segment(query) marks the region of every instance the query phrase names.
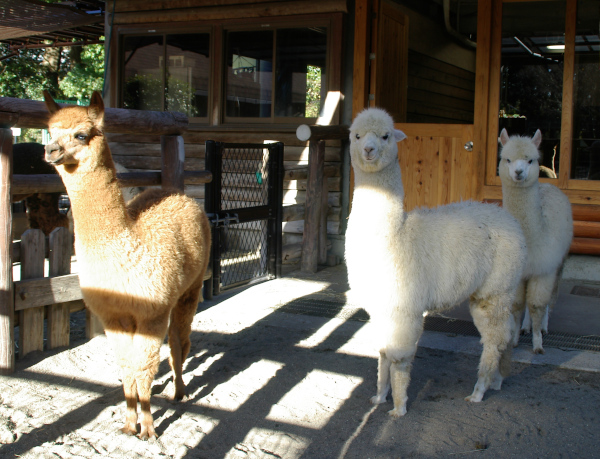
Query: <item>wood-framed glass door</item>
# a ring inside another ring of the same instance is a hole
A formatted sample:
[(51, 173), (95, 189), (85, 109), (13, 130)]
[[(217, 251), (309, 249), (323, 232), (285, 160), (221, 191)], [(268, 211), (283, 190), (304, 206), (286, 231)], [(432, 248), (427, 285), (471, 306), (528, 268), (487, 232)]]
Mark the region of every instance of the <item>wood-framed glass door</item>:
[(504, 126), (510, 134), (531, 135), (539, 128), (542, 132), (542, 150), (544, 171), (540, 175), (542, 181), (550, 182), (561, 188), (575, 205), (600, 205), (600, 42), (599, 38), (600, 4), (597, 0), (491, 0), (491, 36), (489, 62), (489, 99), (485, 145), (487, 154), (483, 197), (487, 199), (501, 199), (501, 183), (497, 174), (498, 156), (498, 134)]
[[(393, 116), (397, 127), (405, 132), (407, 138), (399, 144), (399, 155), (405, 191), (405, 206), (408, 211), (418, 206), (433, 207), (455, 201), (477, 198), (479, 169), (477, 156), (471, 147), (474, 139), (473, 124), (475, 113), (475, 71), (476, 53), (475, 42), (452, 39), (436, 19), (443, 11), (434, 9), (440, 5), (432, 1), (415, 8), (390, 0), (356, 0), (353, 89), (353, 115), (369, 105), (384, 108)], [(467, 10), (471, 20), (470, 26), (476, 36), (477, 18), (477, 4), (471, 1), (471, 8)], [(450, 13), (454, 18), (457, 14), (454, 8)]]

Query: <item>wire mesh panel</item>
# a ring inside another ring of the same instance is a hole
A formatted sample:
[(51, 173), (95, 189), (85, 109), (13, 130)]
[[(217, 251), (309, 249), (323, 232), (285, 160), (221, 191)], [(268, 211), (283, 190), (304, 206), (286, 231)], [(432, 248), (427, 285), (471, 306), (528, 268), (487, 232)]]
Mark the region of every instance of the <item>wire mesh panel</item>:
[(221, 289), (229, 288), (260, 278), (274, 278), (280, 274), (281, 264), (281, 229), (282, 207), (283, 165), (283, 143), (265, 144), (231, 144), (209, 141), (206, 144), (206, 166), (213, 174), (212, 183), (206, 185), (205, 206), (213, 225), (213, 293), (218, 294)]

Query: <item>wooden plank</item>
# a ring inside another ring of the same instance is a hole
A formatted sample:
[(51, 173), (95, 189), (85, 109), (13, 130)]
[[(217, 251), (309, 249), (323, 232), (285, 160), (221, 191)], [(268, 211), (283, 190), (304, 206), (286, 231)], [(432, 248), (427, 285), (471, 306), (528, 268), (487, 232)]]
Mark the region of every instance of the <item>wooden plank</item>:
[[(42, 351), (44, 343), (44, 306), (40, 306), (19, 311), (19, 358), (22, 358), (32, 351)], [(43, 232), (37, 229), (33, 230), (29, 229), (23, 234), (21, 252), (21, 279), (43, 278), (44, 274), (45, 252), (45, 241)]]
[(185, 154), (183, 140), (182, 136), (164, 135), (161, 138), (161, 181), (163, 188), (172, 188), (183, 192), (184, 188), (184, 168)]
[(14, 296), (12, 276), (12, 197), (11, 186), (12, 164), (12, 148), (13, 140), (11, 128), (0, 128), (0, 375), (10, 374), (14, 371), (15, 361), (14, 324)]
[(324, 141), (310, 141), (310, 150), (308, 176), (305, 207), (306, 207), (303, 239), (301, 268), (301, 272), (316, 273), (318, 265), (318, 253), (319, 231), (321, 217), (322, 203), (323, 171), (325, 151), (325, 146)]
[[(50, 252), (49, 255), (49, 277), (70, 274), (71, 266), (72, 238), (68, 229), (60, 227), (53, 230), (49, 237)], [(70, 337), (70, 303), (55, 303), (48, 306), (47, 326), (48, 330), (48, 348), (51, 349), (69, 345)]]
[(118, 12), (115, 16), (115, 25), (122, 24), (158, 23), (192, 21), (213, 21), (229, 19), (265, 18), (275, 16), (284, 16), (292, 14), (314, 14), (340, 12), (347, 13), (346, 1), (340, 0), (311, 0), (295, 1), (286, 1), (266, 2), (259, 4), (222, 5), (202, 7), (191, 7), (169, 10), (168, 14), (162, 9), (147, 11), (138, 11)]
[(353, 78), (352, 82), (353, 86), (352, 97), (352, 119), (362, 110), (368, 106), (369, 80), (369, 62), (371, 27), (371, 0), (355, 0), (354, 28), (354, 41)]
[(577, 221), (592, 222), (600, 222), (600, 206), (586, 205), (572, 204), (573, 219)]
[(577, 16), (577, 0), (567, 0), (567, 4), (564, 41), (565, 45), (563, 67), (563, 92), (561, 108), (561, 132), (558, 186), (562, 188), (568, 187), (570, 178), (572, 151), (574, 133), (573, 129), (574, 111), (574, 97), (575, 47)]
[(15, 283), (15, 311), (20, 311), (54, 303), (62, 303), (81, 299), (83, 298), (79, 284), (79, 278), (77, 274), (70, 274), (54, 277), (39, 277), (31, 279), (24, 279)]
[[(186, 115), (176, 112), (148, 111), (111, 108), (105, 107), (104, 130), (107, 132), (129, 134), (138, 134), (142, 131), (146, 134), (180, 134), (186, 131), (188, 127), (188, 120)], [(19, 114), (19, 120), (15, 127), (30, 128), (46, 128), (48, 124), (49, 114), (44, 102), (6, 97), (0, 97), (0, 111), (12, 112)], [(59, 104), (60, 107), (67, 107), (69, 104)]]
[(569, 253), (573, 254), (596, 255), (600, 255), (600, 239), (591, 238), (587, 238), (575, 237), (571, 245)]
[(576, 221), (574, 221), (574, 237), (591, 238), (600, 239), (600, 222)]

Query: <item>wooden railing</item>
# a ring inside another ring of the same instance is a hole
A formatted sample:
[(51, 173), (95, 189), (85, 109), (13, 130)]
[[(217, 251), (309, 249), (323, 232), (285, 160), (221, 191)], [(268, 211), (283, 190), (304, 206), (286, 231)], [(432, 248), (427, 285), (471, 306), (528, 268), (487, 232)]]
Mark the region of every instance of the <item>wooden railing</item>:
[(347, 126), (318, 126), (300, 125), (295, 133), (300, 141), (309, 141), (309, 156), (307, 178), (306, 195), (301, 260), (301, 272), (317, 273), (318, 264), (325, 264), (327, 257), (327, 221), (328, 197), (327, 178), (330, 174), (324, 166), (325, 154), (325, 140), (331, 140), (348, 139), (349, 131)]
[[(38, 333), (46, 315), (51, 323), (49, 329), (50, 347), (64, 344), (65, 334), (57, 332), (64, 324), (65, 316), (70, 309), (63, 303), (81, 300), (77, 276), (68, 274), (64, 250), (53, 249), (48, 252), (55, 258), (60, 251), (60, 260), (51, 261), (51, 278), (43, 278), (43, 260), (47, 251), (44, 247), (44, 238), (36, 231), (29, 232), (21, 243), (13, 247), (12, 234), (12, 195), (63, 191), (64, 187), (58, 175), (12, 175), (13, 143), (11, 127), (34, 128), (47, 128), (49, 114), (43, 102), (9, 98), (0, 98), (0, 374), (13, 373), (15, 364), (15, 344), (14, 340), (15, 310), (19, 313), (20, 341), (19, 356), (23, 357), (27, 352), (43, 349), (43, 340)], [(159, 185), (184, 191), (184, 183), (202, 184), (210, 182), (212, 177), (208, 171), (184, 171), (185, 154), (182, 134), (188, 129), (188, 118), (180, 113), (144, 111), (106, 108), (105, 113), (105, 133), (161, 135), (162, 167), (160, 173), (148, 172), (117, 174), (122, 186), (146, 186)], [(13, 262), (17, 257), (22, 262), (22, 277), (20, 281), (12, 282)], [(65, 234), (58, 232), (49, 243), (55, 244), (54, 237), (58, 237), (64, 244)], [(88, 323), (89, 337), (98, 326)], [(22, 341), (34, 336), (29, 342)]]

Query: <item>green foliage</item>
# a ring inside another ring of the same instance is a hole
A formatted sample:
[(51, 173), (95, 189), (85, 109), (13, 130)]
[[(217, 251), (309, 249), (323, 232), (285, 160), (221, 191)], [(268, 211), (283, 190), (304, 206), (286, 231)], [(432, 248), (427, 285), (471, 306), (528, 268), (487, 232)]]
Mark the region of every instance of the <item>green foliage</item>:
[[(11, 97), (38, 100), (42, 99), (42, 90), (46, 88), (53, 89), (47, 74), (42, 64), (43, 60), (44, 50), (38, 49), (32, 50), (23, 50), (16, 56), (11, 57), (0, 62), (0, 97)], [(0, 55), (5, 56), (9, 54), (8, 46), (3, 44), (0, 47)]]
[(305, 117), (319, 117), (320, 105), (321, 81), (321, 67), (307, 66), (306, 110)]
[[(123, 108), (143, 110), (162, 110), (161, 100), (163, 96), (162, 80), (152, 75), (136, 74), (127, 81), (125, 87)], [(194, 92), (192, 86), (174, 77), (168, 76), (168, 86), (165, 92), (165, 110), (182, 112), (191, 117), (197, 116), (198, 111), (193, 102)]]
[(67, 98), (81, 100), (90, 98), (93, 91), (102, 91), (104, 76), (104, 44), (95, 44), (83, 47), (81, 55), (81, 63), (74, 64), (71, 69), (59, 82), (59, 87)]
[[(104, 48), (103, 44), (83, 46), (80, 63), (72, 63), (70, 59), (70, 53), (64, 50), (60, 51), (57, 67), (53, 68), (44, 61), (45, 49), (21, 49), (16, 55), (0, 61), (0, 96), (39, 100), (43, 99), (42, 90), (47, 89), (58, 99), (89, 99), (93, 90), (102, 90), (104, 66)], [(11, 53), (7, 45), (0, 45), (0, 56), (6, 56)], [(56, 75), (58, 75), (58, 88), (56, 84)]]

